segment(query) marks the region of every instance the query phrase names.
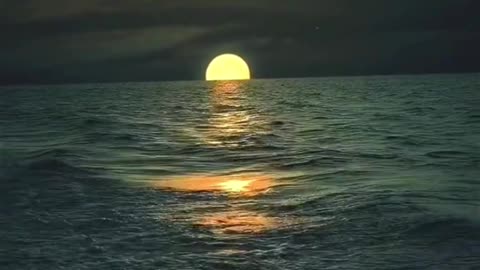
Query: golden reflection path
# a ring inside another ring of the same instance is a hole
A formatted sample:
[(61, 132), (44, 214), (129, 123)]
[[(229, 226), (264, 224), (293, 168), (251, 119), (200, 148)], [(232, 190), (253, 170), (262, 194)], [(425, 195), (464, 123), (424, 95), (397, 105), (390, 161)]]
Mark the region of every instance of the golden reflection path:
[(277, 218), (272, 217), (258, 212), (242, 210), (232, 210), (230, 211), (207, 214), (202, 217), (197, 221), (194, 222), (194, 225), (207, 229), (218, 234), (258, 234), (281, 227), (281, 221)]
[[(207, 192), (226, 195), (230, 201), (228, 206), (216, 201), (209, 201), (207, 207), (203, 206), (202, 202), (182, 205), (178, 212), (189, 214), (185, 217), (179, 217), (178, 220), (188, 220), (193, 226), (203, 228), (219, 234), (254, 234), (261, 233), (281, 227), (286, 221), (263, 212), (245, 208), (240, 201), (246, 201), (257, 205), (256, 209), (261, 209), (260, 201), (257, 197), (266, 194), (274, 188), (287, 183), (278, 181), (276, 174), (260, 172), (252, 173), (224, 173), (196, 174), (173, 176), (154, 182), (154, 187), (160, 189), (169, 191), (191, 193), (198, 192)], [(226, 147), (235, 149), (240, 146), (245, 137), (257, 135), (269, 131), (264, 118), (257, 114), (252, 114), (252, 109), (247, 100), (245, 82), (239, 81), (215, 82), (211, 91), (211, 113), (206, 123), (190, 134), (196, 137), (205, 145), (212, 147)]]
[(210, 96), (210, 113), (206, 123), (193, 130), (189, 131), (190, 135), (199, 139), (204, 145), (212, 147), (233, 148), (239, 147), (244, 143), (246, 138), (268, 132), (269, 127), (266, 123), (267, 119), (254, 112), (251, 102), (248, 99), (248, 89), (246, 89), (247, 81), (223, 81), (221, 82), (215, 82), (211, 89)]
[(238, 174), (222, 175), (212, 176), (214, 175), (197, 174), (182, 176), (174, 176), (165, 180), (161, 181), (155, 183), (155, 187), (168, 190), (188, 192), (222, 192), (228, 195), (245, 196), (249, 197), (254, 196), (268, 192), (272, 188), (279, 185), (271, 175), (256, 173), (240, 173)]
[[(181, 176), (176, 176), (160, 181), (155, 182), (154, 187), (160, 189), (169, 191), (190, 193), (199, 192), (209, 192), (226, 196), (231, 199), (227, 206), (223, 204), (218, 208), (214, 202), (208, 202), (209, 206), (199, 205), (184, 205), (189, 211), (182, 210), (178, 212), (189, 212), (188, 217), (178, 218), (181, 220), (188, 220), (193, 226), (205, 229), (220, 234), (256, 234), (279, 228), (286, 224), (285, 221), (262, 212), (244, 208), (239, 202), (251, 202), (258, 203), (257, 196), (264, 195), (274, 188), (283, 185), (288, 185), (288, 183), (277, 181), (273, 175), (262, 173), (233, 173), (235, 174), (217, 175), (196, 174)], [(219, 199), (213, 196), (212, 200)]]

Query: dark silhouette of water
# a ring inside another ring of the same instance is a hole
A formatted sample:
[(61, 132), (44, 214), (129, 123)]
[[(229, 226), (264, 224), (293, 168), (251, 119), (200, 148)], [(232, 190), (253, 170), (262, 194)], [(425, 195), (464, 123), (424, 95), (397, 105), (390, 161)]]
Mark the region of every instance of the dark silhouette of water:
[(433, 269), (474, 269), (480, 265), (480, 76), (476, 74), (458, 75), (392, 76), (310, 79), (256, 80), (245, 82), (178, 82), (4, 87), (0, 90), (0, 268), (9, 269)]

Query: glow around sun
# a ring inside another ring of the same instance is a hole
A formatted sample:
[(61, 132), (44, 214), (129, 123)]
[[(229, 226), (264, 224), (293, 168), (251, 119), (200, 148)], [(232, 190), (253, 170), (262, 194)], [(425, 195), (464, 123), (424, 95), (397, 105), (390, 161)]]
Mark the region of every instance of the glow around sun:
[(206, 80), (209, 81), (235, 80), (246, 80), (250, 79), (250, 70), (248, 64), (240, 57), (236, 55), (232, 54), (224, 54), (216, 57), (211, 61), (206, 71)]

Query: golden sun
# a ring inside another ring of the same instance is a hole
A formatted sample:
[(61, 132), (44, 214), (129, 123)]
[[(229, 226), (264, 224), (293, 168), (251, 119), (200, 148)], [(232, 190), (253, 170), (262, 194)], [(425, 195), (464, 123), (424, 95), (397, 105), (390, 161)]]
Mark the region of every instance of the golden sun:
[(240, 57), (236, 55), (232, 54), (225, 54), (218, 56), (211, 61), (206, 71), (206, 80), (209, 81), (235, 80), (246, 80), (250, 79), (250, 70), (248, 64)]

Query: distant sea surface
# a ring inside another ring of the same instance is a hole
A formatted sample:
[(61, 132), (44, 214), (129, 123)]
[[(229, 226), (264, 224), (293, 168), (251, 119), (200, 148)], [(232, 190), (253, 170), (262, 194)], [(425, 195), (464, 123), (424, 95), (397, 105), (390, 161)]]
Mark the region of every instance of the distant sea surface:
[(0, 87), (0, 269), (367, 269), (480, 269), (480, 74), (454, 75), (393, 76), (260, 80), (241, 82), (178, 82), (18, 86)]

